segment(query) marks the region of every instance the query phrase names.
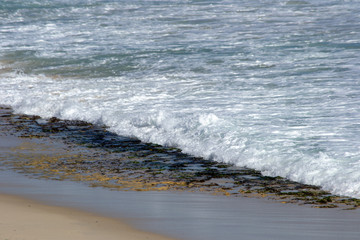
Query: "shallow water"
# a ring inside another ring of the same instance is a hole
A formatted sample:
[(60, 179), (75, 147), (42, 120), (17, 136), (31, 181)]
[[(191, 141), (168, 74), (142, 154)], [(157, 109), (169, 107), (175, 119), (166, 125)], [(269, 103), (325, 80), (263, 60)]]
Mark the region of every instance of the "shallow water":
[(179, 147), (185, 152), (212, 160), (228, 162), (261, 170), (265, 175), (280, 176), (310, 184), (318, 185), (337, 194), (360, 197), (360, 84), (358, 64), (360, 60), (360, 4), (356, 1), (217, 1), (92, 1), (74, 0), (44, 1), (0, 1), (0, 103), (11, 105), (16, 111), (46, 117), (54, 116), (67, 119), (75, 119), (104, 124), (117, 134), (136, 137), (144, 141)]

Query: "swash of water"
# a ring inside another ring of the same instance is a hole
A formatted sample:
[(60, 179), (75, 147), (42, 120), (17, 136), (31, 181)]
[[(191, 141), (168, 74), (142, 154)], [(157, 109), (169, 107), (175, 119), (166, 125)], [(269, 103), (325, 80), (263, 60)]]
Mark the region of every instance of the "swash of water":
[(284, 177), (305, 183), (318, 185), (337, 194), (360, 197), (360, 2), (348, 0), (289, 1), (271, 0), (218, 1), (208, 0), (158, 0), (148, 1), (126, 0), (0, 0), (0, 104), (10, 105), (18, 112), (49, 117), (54, 116), (67, 119), (76, 119), (105, 124), (118, 134), (136, 137), (144, 141), (179, 147), (185, 152), (217, 161), (227, 162), (260, 170), (267, 175)]

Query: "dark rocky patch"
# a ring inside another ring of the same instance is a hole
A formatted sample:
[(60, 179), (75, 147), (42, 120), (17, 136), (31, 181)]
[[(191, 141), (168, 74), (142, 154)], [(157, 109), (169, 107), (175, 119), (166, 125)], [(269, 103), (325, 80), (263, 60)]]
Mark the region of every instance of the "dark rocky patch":
[(21, 138), (54, 140), (65, 142), (69, 149), (77, 154), (67, 154), (43, 157), (43, 160), (29, 158), (26, 162), (6, 161), (14, 169), (34, 177), (42, 177), (59, 180), (68, 179), (87, 181), (92, 186), (108, 187), (114, 189), (143, 191), (148, 190), (173, 190), (198, 191), (231, 196), (265, 197), (286, 203), (308, 204), (321, 208), (328, 208), (341, 207), (347, 209), (357, 209), (360, 205), (359, 199), (336, 196), (322, 190), (318, 187), (295, 182), (279, 177), (262, 176), (261, 172), (255, 170), (207, 160), (182, 153), (180, 149), (142, 142), (137, 139), (120, 136), (106, 130), (106, 126), (94, 125), (82, 121), (64, 120), (56, 118), (42, 119), (38, 116), (18, 115), (13, 113), (11, 108), (2, 106), (0, 110), (0, 135), (13, 135)]

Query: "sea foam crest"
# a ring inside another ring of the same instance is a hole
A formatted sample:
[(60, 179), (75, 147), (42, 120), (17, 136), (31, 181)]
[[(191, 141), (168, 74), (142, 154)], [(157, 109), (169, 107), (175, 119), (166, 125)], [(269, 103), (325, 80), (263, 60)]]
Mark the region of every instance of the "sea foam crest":
[(165, 95), (161, 102), (149, 95), (146, 101), (134, 102), (130, 100), (136, 93), (130, 95), (125, 88), (120, 87), (124, 79), (111, 79), (105, 87), (102, 81), (94, 81), (89, 84), (80, 79), (61, 79), (51, 78), (41, 75), (28, 75), (17, 72), (8, 72), (1, 75), (2, 80), (0, 84), (0, 103), (10, 105), (18, 112), (29, 114), (34, 114), (47, 118), (54, 116), (65, 119), (80, 120), (108, 125), (109, 129), (117, 134), (136, 137), (143, 141), (179, 147), (184, 152), (216, 161), (231, 163), (261, 170), (265, 175), (286, 177), (292, 180), (321, 186), (325, 189), (337, 194), (341, 194), (354, 197), (360, 197), (360, 171), (359, 152), (344, 160), (330, 155), (321, 149), (314, 148), (314, 152), (308, 151), (313, 146), (307, 146), (304, 140), (294, 145), (294, 139), (300, 139), (307, 128), (294, 127), (290, 131), (279, 129), (266, 129), (255, 125), (249, 126), (230, 116), (212, 111), (194, 111), (188, 108), (179, 108), (175, 105), (166, 106), (170, 103)]

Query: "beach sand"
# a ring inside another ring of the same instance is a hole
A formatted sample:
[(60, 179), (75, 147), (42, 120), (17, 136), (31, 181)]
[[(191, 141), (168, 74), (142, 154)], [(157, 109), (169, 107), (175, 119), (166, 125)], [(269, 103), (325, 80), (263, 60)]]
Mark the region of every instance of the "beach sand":
[(114, 219), (99, 216), (73, 209), (68, 208), (43, 205), (27, 199), (6, 195), (0, 195), (0, 239), (3, 240), (43, 240), (47, 239), (58, 240), (62, 240), (66, 239), (71, 240), (98, 240), (102, 239), (115, 240), (141, 240), (146, 239), (151, 240), (169, 240), (171, 239), (156, 234), (140, 231), (133, 228), (126, 224)]

